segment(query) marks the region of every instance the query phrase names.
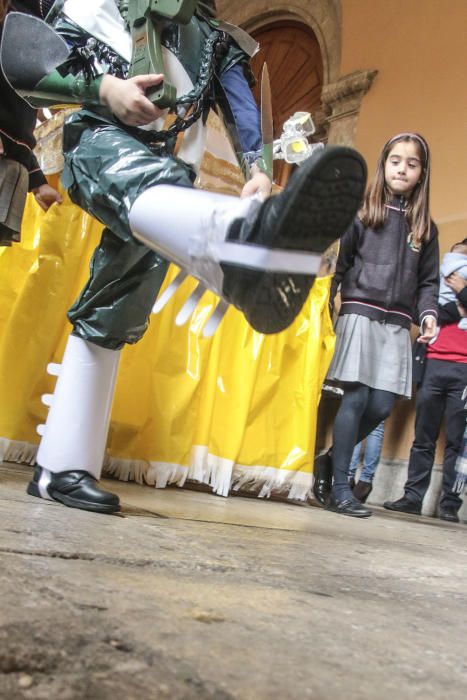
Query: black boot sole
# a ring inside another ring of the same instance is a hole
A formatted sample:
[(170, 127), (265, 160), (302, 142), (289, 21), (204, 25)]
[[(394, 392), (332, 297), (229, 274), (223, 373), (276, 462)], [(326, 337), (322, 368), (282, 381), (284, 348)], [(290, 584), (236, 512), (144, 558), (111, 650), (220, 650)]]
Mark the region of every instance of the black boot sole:
[(295, 171), (291, 179), (291, 188), (281, 210), (281, 215), (276, 224), (276, 234), (271, 247), (322, 253), (328, 248), (331, 243), (342, 235), (351, 223), (362, 202), (366, 183), (367, 171), (365, 162), (357, 152), (350, 148), (329, 146), (316, 159), (312, 157)]
[(244, 315), (249, 324), (257, 331), (264, 334), (273, 334), (278, 333), (288, 328), (299, 314), (307, 299), (316, 276), (292, 275), (286, 275), (282, 273), (261, 273), (249, 294), (250, 299), (247, 307), (243, 309)]
[[(98, 504), (73, 498), (54, 490), (50, 490), (49, 494), (53, 500), (59, 502), (68, 507), (99, 513), (109, 514), (120, 511), (120, 505), (115, 505), (111, 504), (107, 505), (103, 504)], [(32, 480), (28, 485), (26, 490), (27, 494), (35, 497), (42, 498), (37, 484)]]
[[(325, 251), (331, 243), (341, 236), (351, 223), (363, 199), (367, 172), (365, 163), (359, 154), (352, 149), (339, 147), (328, 147), (316, 159), (312, 158), (297, 169), (292, 176), (291, 187), (274, 227), (274, 238), (267, 238), (268, 247), (289, 250), (301, 250), (319, 254)], [(244, 304), (239, 305), (250, 325), (256, 330), (265, 334), (277, 333), (289, 327), (302, 309), (315, 279), (313, 275), (282, 273), (258, 273), (250, 271), (242, 274)], [(260, 244), (264, 242), (261, 233), (254, 242)]]

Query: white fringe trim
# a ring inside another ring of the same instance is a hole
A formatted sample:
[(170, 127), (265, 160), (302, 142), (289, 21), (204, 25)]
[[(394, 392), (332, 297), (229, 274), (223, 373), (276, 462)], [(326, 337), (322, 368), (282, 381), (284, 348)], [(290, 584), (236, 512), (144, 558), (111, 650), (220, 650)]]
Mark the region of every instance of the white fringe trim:
[(107, 457), (104, 467), (104, 474), (125, 481), (132, 481), (153, 485), (157, 488), (164, 488), (169, 485), (183, 486), (187, 480), (209, 485), (216, 495), (227, 497), (231, 490), (257, 493), (258, 498), (269, 498), (273, 493), (283, 495), (292, 500), (306, 501), (311, 493), (312, 474), (262, 466), (246, 466), (237, 464), (233, 461), (210, 454), (206, 446), (194, 446), (192, 450), (191, 462), (188, 467), (172, 463), (126, 460)]
[[(209, 485), (216, 495), (227, 497), (231, 490), (256, 493), (259, 498), (269, 498), (272, 494), (283, 495), (292, 500), (306, 501), (311, 493), (313, 474), (263, 466), (246, 466), (237, 464), (233, 461), (210, 454), (206, 446), (193, 446), (191, 461), (189, 467), (173, 463), (139, 460), (128, 460), (106, 456), (102, 474), (124, 481), (133, 481), (137, 483), (162, 488), (172, 485), (183, 487), (187, 480)], [(33, 444), (0, 438), (0, 461), (6, 461), (30, 464), (34, 464), (38, 446)]]
[(11, 440), (4, 438), (0, 438), (0, 461), (21, 463), (33, 465), (35, 461), (36, 454), (39, 446), (31, 443)]
[(134, 481), (141, 484), (145, 484), (159, 488), (165, 488), (166, 486), (174, 484), (179, 486), (183, 486), (186, 480), (188, 472), (188, 468), (177, 464), (139, 460), (127, 460), (106, 456), (103, 469), (103, 475), (112, 477), (124, 481)]

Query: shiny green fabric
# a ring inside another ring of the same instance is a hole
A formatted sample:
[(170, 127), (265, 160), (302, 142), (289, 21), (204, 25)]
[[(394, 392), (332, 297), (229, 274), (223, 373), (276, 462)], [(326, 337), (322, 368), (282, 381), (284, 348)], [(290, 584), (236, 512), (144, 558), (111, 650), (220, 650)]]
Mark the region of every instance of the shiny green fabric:
[[(167, 262), (132, 237), (128, 218), (131, 208), (137, 197), (149, 187), (161, 184), (192, 187), (195, 177), (194, 171), (172, 153), (175, 140), (151, 148), (147, 145), (152, 133), (121, 125), (103, 106), (93, 105), (91, 111), (85, 109), (73, 114), (66, 123), (64, 133), (65, 167), (62, 180), (74, 202), (104, 224), (106, 228), (92, 259), (89, 280), (68, 315), (74, 334), (103, 347), (118, 349), (126, 343), (136, 343), (146, 330), (153, 305), (166, 274)], [(207, 23), (195, 18), (187, 25), (169, 25), (164, 30), (163, 43), (178, 57), (195, 85), (200, 74), (202, 49), (213, 28)], [(216, 56), (219, 72), (226, 70), (237, 62), (246, 60), (245, 53), (234, 43), (226, 43), (220, 56)], [(79, 28), (65, 26), (66, 20), (58, 18), (63, 23), (62, 31), (79, 33)]]
[(68, 317), (73, 326), (73, 334), (100, 346), (112, 349), (119, 349), (126, 343), (136, 343), (147, 329), (151, 312), (168, 267), (168, 263), (155, 253), (134, 239), (124, 241), (108, 229), (104, 229), (100, 243), (96, 249), (91, 260), (89, 280), (77, 300), (68, 313)]
[(187, 164), (167, 152), (158, 155), (133, 135), (106, 117), (84, 110), (72, 115), (65, 126), (64, 141), (65, 167), (63, 179), (73, 201), (107, 226), (92, 259), (89, 281), (69, 313), (69, 319), (73, 325), (75, 334), (103, 347), (118, 349), (125, 343), (136, 343), (146, 330), (151, 310), (165, 276), (168, 264), (165, 260), (132, 237), (128, 219), (130, 210), (137, 197), (149, 187), (162, 183), (191, 187), (196, 175)]
[(73, 201), (108, 227), (125, 241), (132, 238), (128, 220), (128, 214), (136, 198), (149, 187), (159, 184), (169, 184), (192, 187), (196, 175), (190, 166), (172, 154), (169, 147), (162, 147), (156, 152), (143, 143), (142, 139), (149, 139), (151, 132), (120, 126), (116, 120), (86, 110), (71, 114), (65, 125), (63, 147), (65, 159), (65, 167), (62, 178), (63, 185), (67, 188)]

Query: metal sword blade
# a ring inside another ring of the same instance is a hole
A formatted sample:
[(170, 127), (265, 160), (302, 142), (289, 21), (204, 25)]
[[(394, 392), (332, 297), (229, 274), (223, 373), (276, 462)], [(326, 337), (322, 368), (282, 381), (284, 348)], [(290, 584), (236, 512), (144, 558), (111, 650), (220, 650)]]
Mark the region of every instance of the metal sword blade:
[(272, 144), (273, 140), (273, 121), (272, 104), (271, 89), (268, 69), (266, 63), (264, 63), (262, 71), (261, 84), (261, 127), (263, 142), (265, 144)]

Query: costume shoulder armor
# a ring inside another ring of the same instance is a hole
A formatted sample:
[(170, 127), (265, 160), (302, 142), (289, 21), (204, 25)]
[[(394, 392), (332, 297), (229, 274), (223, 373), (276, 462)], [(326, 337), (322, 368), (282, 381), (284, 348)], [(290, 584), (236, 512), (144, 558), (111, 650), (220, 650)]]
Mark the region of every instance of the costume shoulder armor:
[[(65, 41), (45, 22), (33, 16), (15, 12), (9, 12), (4, 23), (0, 53), (0, 62), (5, 76), (14, 90), (34, 108), (73, 104), (99, 104), (99, 87), (102, 76), (89, 80), (85, 77), (61, 72), (60, 67), (64, 65), (70, 55), (70, 49)], [(22, 47), (22, 51), (18, 51), (18, 47)], [(29, 39), (34, 36), (34, 42)]]

